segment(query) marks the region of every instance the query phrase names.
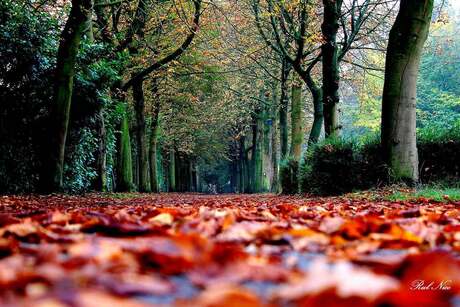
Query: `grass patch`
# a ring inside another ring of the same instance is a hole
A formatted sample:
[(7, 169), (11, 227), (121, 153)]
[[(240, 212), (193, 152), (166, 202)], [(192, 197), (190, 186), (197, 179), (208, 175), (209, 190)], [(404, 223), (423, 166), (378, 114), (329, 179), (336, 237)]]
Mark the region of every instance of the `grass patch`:
[(119, 199), (123, 199), (138, 198), (146, 195), (147, 194), (138, 193), (132, 192), (134, 193), (128, 192), (125, 193), (121, 192), (107, 192), (109, 193), (104, 193), (103, 195), (110, 198)]
[(399, 201), (416, 200), (420, 198), (425, 198), (431, 200), (442, 202), (455, 201), (460, 201), (460, 188), (447, 188), (427, 187), (423, 187), (413, 192), (405, 192), (397, 191), (387, 197), (387, 200), (394, 201)]

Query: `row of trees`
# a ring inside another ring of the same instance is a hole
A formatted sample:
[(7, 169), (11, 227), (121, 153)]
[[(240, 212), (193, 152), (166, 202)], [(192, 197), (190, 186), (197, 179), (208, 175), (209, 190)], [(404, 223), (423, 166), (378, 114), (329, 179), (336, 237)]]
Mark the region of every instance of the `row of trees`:
[[(385, 159), (395, 179), (415, 183), (419, 180), (416, 141), (416, 88), (419, 62), (430, 24), (433, 8), (433, 1), (401, 1), (399, 11), (394, 19), (396, 1), (318, 1), (299, 1), (287, 2), (268, 0), (264, 1), (252, 0), (250, 4), (260, 39), (274, 53), (279, 71), (280, 94), (279, 101), (280, 160), (284, 160), (289, 172), (296, 172), (297, 167), (292, 167), (300, 162), (304, 135), (302, 112), (302, 81), (308, 90), (313, 106), (313, 119), (308, 138), (308, 145), (317, 144), (323, 130), (326, 138), (341, 138), (340, 125), (339, 104), (340, 67), (348, 70), (352, 66), (357, 66), (363, 69), (379, 69), (366, 66), (361, 50), (368, 50), (386, 53), (385, 84), (383, 89), (381, 129), (381, 142)], [(288, 108), (288, 87), (289, 79), (292, 87), (291, 106), (291, 145), (288, 153), (288, 122), (286, 117)], [(257, 170), (257, 134), (254, 130), (252, 149), (253, 175), (257, 177), (261, 172)], [(245, 156), (239, 156), (244, 166)], [(294, 179), (287, 184), (296, 184)], [(389, 24), (395, 20), (391, 30)]]
[[(298, 0), (288, 1), (260, 0), (209, 2), (198, 0), (175, 0), (171, 1), (139, 0), (134, 1), (76, 0), (59, 2), (22, 0), (3, 2), (2, 28), (3, 58), (0, 88), (10, 103), (1, 119), (24, 117), (19, 139), (25, 140), (21, 146), (14, 145), (18, 136), (5, 124), (1, 124), (1, 135), (8, 136), (6, 151), (13, 152), (15, 147), (32, 153), (30, 163), (24, 163), (32, 184), (44, 192), (87, 189), (129, 191), (201, 191), (209, 184), (240, 192), (280, 191), (280, 168), (299, 163), (306, 148), (323, 138), (338, 138), (342, 137), (341, 92), (350, 85), (347, 79), (358, 71), (380, 72), (384, 69), (371, 61), (374, 55), (387, 56), (383, 97), (381, 140), (387, 160), (396, 178), (416, 182), (418, 178), (417, 151), (415, 143), (415, 93), (419, 61), (431, 20), (433, 0), (402, 1), (374, 0)], [(13, 164), (0, 159), (0, 172), (12, 172)], [(11, 52), (24, 41), (30, 41), (30, 48), (18, 48), (25, 53)], [(23, 31), (33, 36), (24, 40)], [(28, 114), (27, 104), (35, 104)]]

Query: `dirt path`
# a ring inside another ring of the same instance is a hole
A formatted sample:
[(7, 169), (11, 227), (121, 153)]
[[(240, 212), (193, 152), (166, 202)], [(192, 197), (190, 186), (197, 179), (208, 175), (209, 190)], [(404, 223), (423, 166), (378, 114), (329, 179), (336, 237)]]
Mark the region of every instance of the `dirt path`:
[(3, 306), (161, 306), (165, 305), (200, 306), (362, 306), (384, 304), (388, 306), (448, 306), (460, 303), (460, 203), (439, 203), (422, 200), (414, 202), (369, 201), (370, 194), (333, 198), (308, 198), (267, 195), (224, 195), (172, 194), (146, 195), (135, 194), (122, 197), (91, 195), (85, 197), (47, 196), (0, 197), (0, 298)]

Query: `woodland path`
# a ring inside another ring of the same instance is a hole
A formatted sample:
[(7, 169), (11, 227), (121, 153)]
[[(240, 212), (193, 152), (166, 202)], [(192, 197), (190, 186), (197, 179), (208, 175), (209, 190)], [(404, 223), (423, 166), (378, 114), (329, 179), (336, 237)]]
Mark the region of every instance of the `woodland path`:
[(146, 194), (67, 196), (0, 196), (0, 303), (6, 306), (208, 306), (368, 306), (385, 303), (395, 306), (447, 306), (460, 302), (460, 202), (439, 203), (425, 199), (409, 202), (391, 202), (382, 200), (382, 195), (363, 193), (341, 197), (309, 198), (265, 194), (251, 195)]

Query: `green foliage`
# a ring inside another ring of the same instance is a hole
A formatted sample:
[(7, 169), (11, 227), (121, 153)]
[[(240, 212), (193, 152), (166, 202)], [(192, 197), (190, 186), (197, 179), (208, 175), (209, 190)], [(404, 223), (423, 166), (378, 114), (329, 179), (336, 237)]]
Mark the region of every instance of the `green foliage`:
[(93, 166), (95, 160), (94, 153), (94, 149), (97, 145), (96, 138), (93, 131), (87, 128), (83, 128), (75, 132), (78, 136), (72, 136), (79, 141), (73, 143), (72, 147), (68, 148), (69, 154), (66, 155), (66, 162), (64, 168), (64, 190), (69, 193), (81, 193), (88, 190), (91, 186), (92, 180), (96, 178), (97, 174)]
[[(55, 59), (61, 29), (57, 21), (45, 10), (37, 10), (21, 1), (7, 1), (0, 1), (0, 96), (2, 100), (2, 107), (0, 111), (0, 174), (3, 179), (0, 184), (0, 192), (19, 192), (34, 191), (37, 185), (41, 168), (41, 162), (47, 159), (47, 145), (46, 138), (53, 94), (53, 82)], [(69, 132), (66, 144), (65, 189), (70, 192), (81, 192), (91, 187), (91, 182), (94, 178), (94, 156), (97, 149), (96, 118), (103, 107), (107, 132), (108, 171), (107, 178), (112, 179), (113, 157), (115, 146), (114, 126), (119, 118), (112, 106), (113, 102), (110, 96), (110, 87), (120, 80), (120, 70), (127, 59), (122, 54), (112, 57), (107, 57), (107, 47), (101, 44), (92, 44), (84, 41), (78, 56), (77, 74), (75, 78)]]
[[(375, 136), (356, 140), (327, 140), (312, 147), (306, 152), (300, 171), (300, 182), (301, 192), (305, 193), (324, 194), (331, 195), (372, 188), (391, 183), (391, 175), (385, 165), (381, 152), (379, 141)], [(449, 130), (419, 129), (417, 145), (419, 156), (420, 179), (422, 183), (441, 183), (450, 185), (458, 183), (460, 176), (460, 126), (456, 126)]]
[(423, 129), (419, 129), (418, 133), (419, 137), (417, 143), (419, 155), (419, 161), (420, 175), (422, 182), (437, 182), (454, 183), (459, 181), (460, 175), (460, 123), (449, 129), (438, 129), (431, 127)]
[[(360, 137), (364, 134), (373, 133), (378, 133), (380, 129), (381, 111), (381, 105), (384, 77), (384, 73), (379, 71), (364, 71), (361, 76), (357, 75), (353, 82), (352, 86), (355, 88), (356, 96), (354, 94), (344, 99), (343, 112), (344, 114), (341, 120), (344, 125), (344, 136)], [(372, 51), (367, 54), (366, 60), (372, 66), (379, 67), (383, 67), (385, 59), (381, 52)]]
[(322, 195), (330, 195), (341, 194), (355, 190), (364, 189), (376, 186), (388, 181), (388, 172), (382, 160), (379, 142), (375, 138), (361, 143), (350, 141), (335, 139), (329, 139), (323, 142), (313, 146), (307, 151), (300, 169), (300, 188), (302, 193), (310, 193)]
[(10, 1), (0, 1), (0, 97), (1, 101), (0, 116), (0, 177), (0, 192), (17, 192), (34, 191), (38, 181), (41, 164), (40, 151), (44, 136), (43, 124), (52, 95), (50, 87), (54, 59), (51, 55), (56, 47), (56, 22), (48, 14), (35, 12), (32, 8), (19, 1)]
[(438, 22), (432, 25), (430, 31), (430, 35), (424, 49), (424, 53), (421, 62), (417, 89), (418, 91), (418, 99), (417, 103), (418, 107), (417, 120), (418, 127), (431, 129), (435, 130), (439, 129), (443, 130), (450, 129), (455, 126), (460, 126), (460, 85), (458, 81), (460, 78), (460, 39), (458, 32), (460, 29), (460, 25), (454, 18), (445, 22)]
[(280, 175), (280, 182), (283, 195), (284, 194), (295, 194), (299, 192), (299, 163), (296, 159), (292, 157), (287, 158), (281, 162), (279, 171)]

